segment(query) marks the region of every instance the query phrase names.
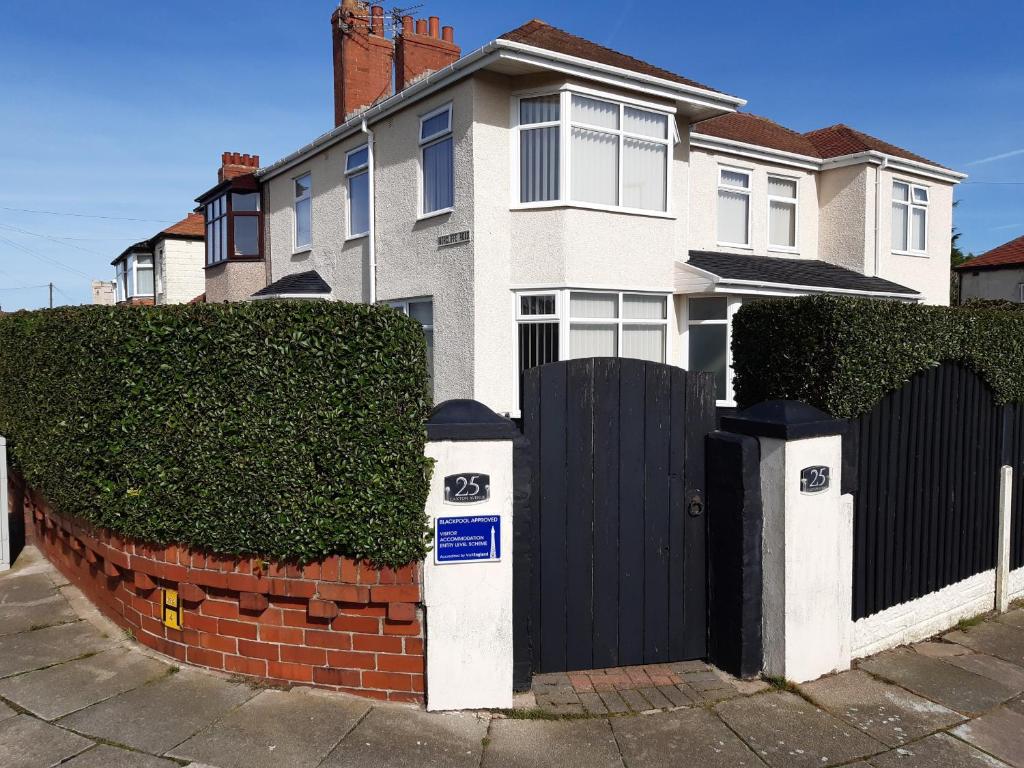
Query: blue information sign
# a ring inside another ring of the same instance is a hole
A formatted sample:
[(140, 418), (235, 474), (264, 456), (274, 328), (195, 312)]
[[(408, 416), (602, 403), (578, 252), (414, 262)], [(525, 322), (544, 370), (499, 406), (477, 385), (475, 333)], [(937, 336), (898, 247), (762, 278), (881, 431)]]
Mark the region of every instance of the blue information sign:
[(479, 516), (437, 517), (435, 524), (435, 563), (473, 562), (478, 561), (500, 561), (501, 522), (500, 516), (494, 515)]

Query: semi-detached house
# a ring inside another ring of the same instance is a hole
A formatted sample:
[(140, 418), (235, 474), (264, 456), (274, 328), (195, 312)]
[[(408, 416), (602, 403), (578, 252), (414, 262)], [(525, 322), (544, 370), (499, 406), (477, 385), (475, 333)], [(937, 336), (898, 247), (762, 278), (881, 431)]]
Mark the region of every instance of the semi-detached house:
[[(390, 304), (422, 322), (430, 351), (435, 401), (470, 396), (501, 412), (518, 415), (521, 373), (527, 367), (567, 358), (620, 355), (715, 372), (719, 405), (731, 405), (730, 320), (742, 303), (786, 296), (827, 293), (948, 304), (952, 188), (964, 175), (841, 124), (802, 134), (740, 110), (746, 101), (533, 20), (462, 56), (450, 28), (404, 16), (388, 38), (382, 10), (346, 0), (331, 18), (334, 41), (336, 127), (307, 146), (252, 174), (261, 187), (259, 264), (267, 278), (255, 298), (298, 297)], [(254, 269), (252, 255), (236, 265), (232, 252), (211, 264), (208, 220), (207, 299), (234, 299), (230, 269)]]

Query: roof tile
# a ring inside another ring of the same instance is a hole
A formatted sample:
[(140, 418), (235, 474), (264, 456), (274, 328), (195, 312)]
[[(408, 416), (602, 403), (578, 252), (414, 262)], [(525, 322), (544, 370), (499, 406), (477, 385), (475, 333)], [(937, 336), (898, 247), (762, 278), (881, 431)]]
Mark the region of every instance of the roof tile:
[(1015, 265), (1024, 265), (1024, 235), (994, 248), (957, 266), (956, 270), (967, 271), (984, 267), (993, 267)]
[(791, 153), (815, 157), (821, 157), (817, 147), (804, 135), (780, 125), (772, 120), (749, 113), (736, 112), (723, 115), (699, 122), (693, 126), (693, 132), (770, 148)]
[(817, 149), (822, 158), (831, 158), (872, 150), (893, 156), (942, 168), (944, 167), (926, 158), (840, 123), (803, 134)]

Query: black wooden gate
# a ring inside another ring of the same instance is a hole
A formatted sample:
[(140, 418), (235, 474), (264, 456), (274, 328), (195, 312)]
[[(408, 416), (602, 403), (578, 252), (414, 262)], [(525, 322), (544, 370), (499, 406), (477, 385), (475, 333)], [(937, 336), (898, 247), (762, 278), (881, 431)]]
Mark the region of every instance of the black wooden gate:
[(705, 436), (714, 428), (714, 386), (711, 374), (689, 372), (673, 366), (630, 359), (590, 358), (549, 364), (528, 370), (524, 377), (523, 430), (530, 443), (528, 458), (532, 478), (528, 553), (517, 552), (516, 564), (530, 570), (529, 578), (517, 578), (517, 589), (530, 589), (529, 609), (516, 621), (528, 621), (529, 652), (535, 673), (666, 662), (706, 656), (706, 541), (703, 505)]

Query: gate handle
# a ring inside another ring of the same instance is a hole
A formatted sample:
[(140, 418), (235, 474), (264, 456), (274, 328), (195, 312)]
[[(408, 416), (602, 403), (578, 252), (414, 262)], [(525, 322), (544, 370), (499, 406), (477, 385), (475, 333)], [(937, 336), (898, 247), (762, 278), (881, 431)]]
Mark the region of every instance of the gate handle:
[(699, 517), (703, 512), (704, 507), (702, 495), (699, 493), (695, 493), (691, 498), (688, 507), (688, 512), (691, 517)]

